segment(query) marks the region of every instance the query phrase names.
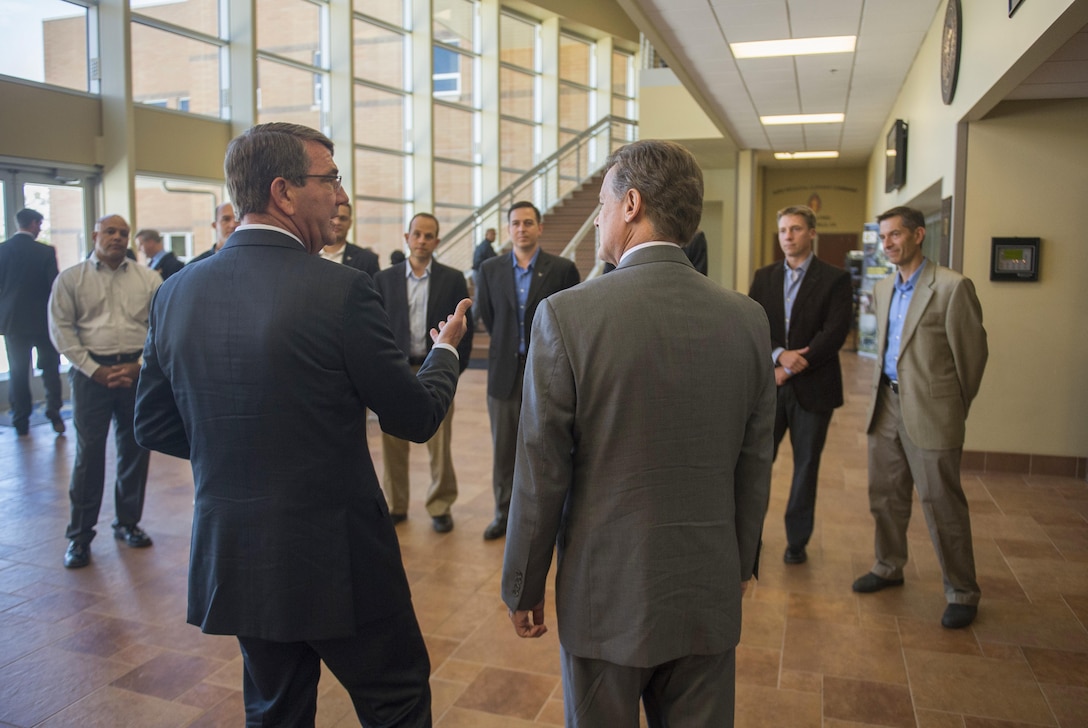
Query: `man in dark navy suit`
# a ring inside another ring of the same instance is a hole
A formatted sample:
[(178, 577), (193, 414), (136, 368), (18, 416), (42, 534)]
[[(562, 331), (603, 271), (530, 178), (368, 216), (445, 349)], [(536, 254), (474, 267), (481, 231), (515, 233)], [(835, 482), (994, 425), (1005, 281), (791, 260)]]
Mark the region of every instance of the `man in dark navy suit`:
[(154, 302), (139, 386), (136, 419), (137, 438), (147, 447), (191, 460), (196, 490), (190, 563), (188, 621), (207, 633), (237, 635), (244, 662), (243, 686), (248, 726), (313, 726), (322, 660), (347, 690), (363, 725), (431, 726), (428, 655), (413, 609), (395, 531), (365, 443), (366, 407), (378, 414), (384, 432), (422, 443), (438, 429), (453, 399), (460, 368), (456, 347), (466, 330), (467, 299), (431, 334), (435, 346), (415, 373), (398, 347), (370, 276), (318, 259), (320, 249), (333, 241), (332, 219), (346, 199), (332, 154), (334, 144), (320, 132), (296, 124), (272, 123), (253, 127), (229, 143), (225, 164), (227, 184), (243, 223), (214, 256), (166, 282)]
[(53, 282), (58, 273), (56, 253), (52, 247), (36, 241), (45, 218), (33, 209), (22, 209), (16, 215), (18, 233), (0, 245), (0, 332), (3, 336), (10, 369), (9, 394), (13, 422), (18, 437), (29, 434), (29, 419), (32, 409), (30, 382), (32, 349), (37, 351), (37, 367), (42, 371), (42, 380), (46, 395), (46, 414), (58, 434), (65, 432), (65, 425), (60, 413), (62, 399), (59, 372), (59, 355), (49, 338), (47, 318), (48, 300)]
[(143, 229), (136, 233), (137, 246), (146, 258), (148, 267), (158, 272), (164, 281), (185, 266), (172, 252), (165, 249), (161, 235), (157, 230), (149, 229)]
[[(379, 273), (375, 281), (384, 303), (397, 344), (413, 367), (420, 366), (430, 351), (432, 342), (427, 334), (429, 328), (468, 295), (464, 274), (460, 271), (437, 262), (432, 256), (439, 243), (439, 220), (429, 213), (418, 213), (411, 219), (405, 239), (410, 254), (407, 260)], [(457, 480), (453, 465), (451, 448), (453, 409), (452, 404), (439, 430), (426, 442), (430, 459), (431, 482), (426, 499), (426, 507), (436, 531), (442, 534), (453, 529), (453, 520), (450, 509), (457, 496)], [(409, 494), (409, 442), (384, 432), (382, 436), (383, 470), (382, 482), (395, 524), (407, 518)], [(467, 368), (471, 354), (473, 325), (468, 317), (468, 331), (458, 346), (461, 372)]]
[(772, 264), (756, 271), (749, 295), (763, 306), (769, 319), (777, 394), (777, 410), (774, 433), (775, 453), (788, 428), (790, 434), (795, 469), (785, 516), (787, 543), (783, 561), (791, 565), (807, 561), (807, 545), (813, 530), (819, 464), (833, 410), (844, 403), (839, 351), (850, 328), (852, 313), (852, 287), (849, 273), (819, 260), (812, 252), (816, 236), (816, 215), (808, 206), (791, 206), (777, 212), (779, 243), (785, 255), (785, 262)]

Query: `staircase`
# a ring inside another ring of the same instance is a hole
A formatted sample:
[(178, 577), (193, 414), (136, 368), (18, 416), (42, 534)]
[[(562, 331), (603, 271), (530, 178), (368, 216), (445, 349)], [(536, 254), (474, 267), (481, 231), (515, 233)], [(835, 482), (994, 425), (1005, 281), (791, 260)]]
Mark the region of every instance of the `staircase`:
[(543, 217), (544, 233), (541, 239), (541, 248), (546, 252), (559, 256), (570, 243), (576, 243), (575, 262), (583, 281), (596, 263), (595, 227), (591, 229), (575, 242), (574, 237), (598, 205), (600, 187), (605, 173), (601, 171), (586, 180)]

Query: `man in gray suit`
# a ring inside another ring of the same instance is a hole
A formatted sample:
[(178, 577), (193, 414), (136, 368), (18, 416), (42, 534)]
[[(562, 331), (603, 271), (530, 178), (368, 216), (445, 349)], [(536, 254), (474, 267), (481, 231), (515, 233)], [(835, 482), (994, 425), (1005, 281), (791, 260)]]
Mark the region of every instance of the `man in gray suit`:
[(675, 143), (645, 140), (621, 148), (610, 157), (600, 195), (600, 258), (618, 265), (615, 272), (546, 298), (537, 310), (527, 364), (501, 592), (518, 636), (538, 637), (545, 633), (544, 594), (554, 546), (559, 546), (555, 588), (567, 726), (638, 726), (640, 697), (650, 726), (732, 726), (736, 654), (741, 629), (741, 598), (754, 572), (770, 486), (776, 397), (767, 318), (760, 305), (711, 281), (694, 270), (680, 246), (691, 239), (701, 216), (703, 177), (691, 154)]

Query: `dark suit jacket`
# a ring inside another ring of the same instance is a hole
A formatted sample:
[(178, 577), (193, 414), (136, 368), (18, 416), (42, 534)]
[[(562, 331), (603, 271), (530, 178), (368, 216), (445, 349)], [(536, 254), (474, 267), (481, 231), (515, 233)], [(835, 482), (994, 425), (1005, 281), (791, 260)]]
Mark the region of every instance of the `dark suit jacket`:
[[(407, 358), (411, 349), (406, 272), (407, 262), (402, 262), (378, 273), (374, 280), (376, 288), (381, 293), (384, 305), (396, 343)], [(467, 286), (463, 273), (432, 260), (428, 292), (426, 317), (428, 329), (434, 327), (452, 313), (460, 301), (468, 297)], [(469, 328), (458, 347), (461, 372), (467, 368), (471, 356), (473, 324), (470, 312), (466, 320)], [(424, 337), (427, 352), (431, 350), (433, 343), (428, 333)]]
[[(511, 399), (516, 395), (517, 361), (520, 336), (518, 331), (517, 300), (514, 288), (513, 251), (484, 261), (476, 282), (478, 315), (483, 321), (490, 335), (488, 382), (488, 395), (500, 399)], [(529, 344), (533, 318), (537, 307), (544, 298), (556, 292), (577, 285), (580, 281), (578, 270), (572, 261), (546, 253), (541, 249), (529, 290), (524, 321), (526, 343)]]
[(697, 271), (704, 275), (708, 275), (708, 257), (707, 242), (705, 234), (702, 230), (699, 230), (688, 244), (682, 248), (686, 256)]
[[(380, 264), (378, 255), (374, 252), (349, 243), (346, 243), (343, 255), (342, 264), (367, 273), (372, 277), (376, 276), (380, 269)], [(446, 315), (453, 312), (452, 307)]]
[(298, 242), (283, 234), (255, 229), (235, 231), (216, 255), (163, 283), (155, 298), (137, 393), (136, 438), (142, 446), (192, 460), (195, 500), (190, 561), (188, 621), (209, 633), (242, 635), (277, 641), (332, 639), (356, 634), (360, 626), (412, 607), (395, 531), (366, 446), (365, 407), (377, 412), (385, 432), (423, 443), (438, 429), (453, 398), (460, 369), (451, 351), (436, 348), (414, 375), (394, 341), (380, 297), (368, 276), (307, 254)]
[(721, 653), (736, 646), (741, 632), (741, 582), (753, 576), (770, 487), (775, 391), (766, 316), (756, 303), (699, 275), (676, 245), (646, 247), (629, 255), (613, 273), (551, 296), (539, 306), (527, 365), (501, 592), (510, 609), (530, 609), (543, 599), (554, 548), (558, 552), (555, 591), (560, 643), (573, 655), (644, 668), (689, 655)]
[(474, 271), (478, 271), (483, 262), (496, 256), (492, 243), (485, 238), (476, 247), (474, 251), (473, 262), (472, 267)]
[(19, 233), (0, 245), (0, 334), (33, 338), (48, 341), (47, 308), (52, 285), (59, 272), (54, 247), (35, 241), (31, 234)]
[(843, 388), (839, 352), (851, 327), (853, 307), (852, 286), (849, 272), (830, 265), (814, 257), (802, 281), (793, 306), (788, 341), (785, 332), (785, 310), (783, 297), (784, 263), (779, 262), (763, 267), (756, 272), (749, 295), (763, 306), (768, 316), (771, 334), (771, 348), (799, 349), (807, 346), (811, 349), (805, 356), (810, 366), (789, 380), (802, 407), (813, 412), (829, 411), (843, 405)]
[(167, 252), (158, 262), (158, 264), (152, 269), (158, 271), (162, 277), (164, 281), (172, 275), (178, 272), (184, 267), (184, 263), (178, 260), (172, 252)]

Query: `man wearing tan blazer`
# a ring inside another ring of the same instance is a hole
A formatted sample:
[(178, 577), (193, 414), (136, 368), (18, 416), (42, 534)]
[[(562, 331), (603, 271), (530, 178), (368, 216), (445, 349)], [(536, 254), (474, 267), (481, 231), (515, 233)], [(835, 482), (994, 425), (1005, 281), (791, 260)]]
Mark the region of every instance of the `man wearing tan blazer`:
[(545, 633), (544, 598), (553, 551), (557, 549), (556, 602), (567, 727), (638, 726), (640, 697), (650, 726), (733, 726), (735, 650), (741, 631), (741, 596), (754, 571), (770, 485), (776, 397), (767, 317), (759, 304), (698, 274), (679, 247), (694, 234), (702, 208), (702, 175), (692, 156), (678, 144), (645, 140), (620, 148), (608, 159), (600, 196), (600, 258), (618, 264), (614, 272), (547, 297), (537, 308), (526, 370), (501, 591), (518, 636), (538, 637)]
[(912, 483), (918, 491), (921, 505), (943, 574), (947, 606), (941, 621), (944, 628), (965, 628), (975, 619), (980, 592), (975, 576), (969, 512), (959, 475), (967, 412), (979, 388), (988, 354), (981, 309), (970, 279), (926, 259), (920, 250), (926, 233), (924, 215), (910, 207), (896, 207), (877, 217), (886, 258), (898, 266), (898, 273), (879, 282), (875, 289), (880, 346), (868, 418), (869, 504), (876, 523), (876, 561), (871, 572), (855, 580), (852, 590), (864, 594), (903, 584), (903, 570), (908, 554), (906, 534), (912, 507)]

